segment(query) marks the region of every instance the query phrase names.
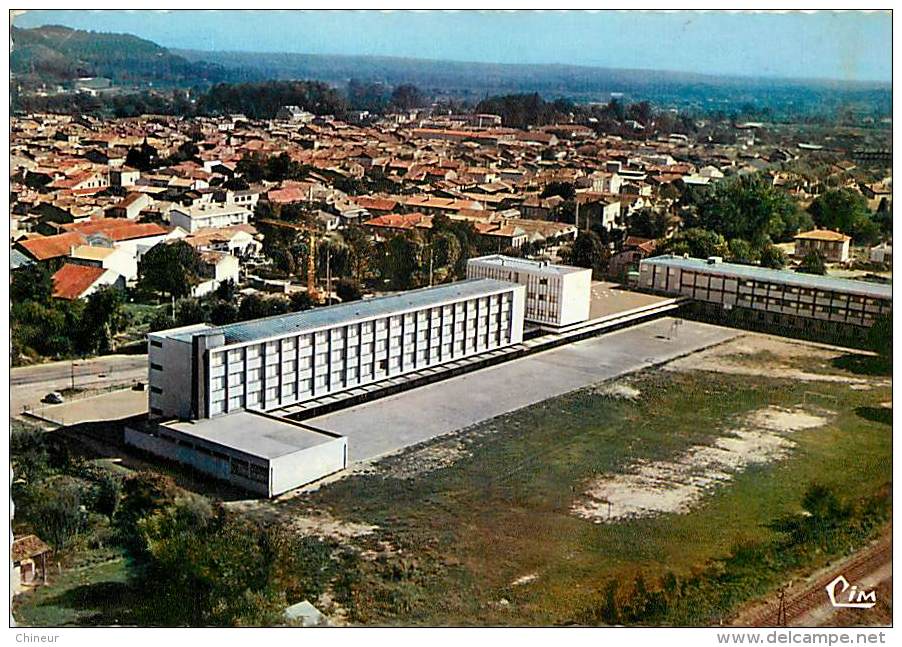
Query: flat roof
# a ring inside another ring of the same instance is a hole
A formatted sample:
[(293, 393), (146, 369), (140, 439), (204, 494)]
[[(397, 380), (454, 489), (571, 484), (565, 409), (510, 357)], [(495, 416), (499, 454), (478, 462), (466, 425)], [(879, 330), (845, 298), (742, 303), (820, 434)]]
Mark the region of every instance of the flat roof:
[[(216, 327), (208, 326), (202, 330), (208, 334), (223, 334), (227, 345), (289, 335), (301, 332), (327, 328), (347, 323), (367, 320), (443, 304), (448, 302), (490, 295), (516, 288), (523, 289), (518, 284), (494, 279), (471, 279), (438, 286), (407, 291), (397, 294), (313, 309)], [(188, 341), (199, 331), (179, 331), (170, 336), (165, 330), (155, 334)]]
[(500, 255), (488, 255), (471, 259), (468, 262), (478, 263), (539, 273), (552, 275), (562, 275), (580, 272), (591, 272), (591, 270), (586, 268), (563, 265), (552, 264), (545, 261), (538, 261)]
[(669, 266), (690, 270), (721, 274), (738, 278), (782, 283), (804, 287), (850, 293), (892, 300), (892, 286), (864, 281), (811, 274), (724, 262), (710, 264), (704, 259), (664, 255), (641, 260), (641, 264)]
[(336, 436), (316, 431), (293, 422), (244, 410), (212, 418), (162, 423), (162, 427), (253, 456), (269, 460), (317, 446), (335, 440)]

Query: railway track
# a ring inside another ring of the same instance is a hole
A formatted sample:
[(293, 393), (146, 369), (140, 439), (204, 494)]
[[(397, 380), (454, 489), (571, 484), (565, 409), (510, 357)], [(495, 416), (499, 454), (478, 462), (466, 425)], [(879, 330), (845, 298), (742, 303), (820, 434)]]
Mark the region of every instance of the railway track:
[[(892, 560), (892, 544), (889, 536), (883, 536), (876, 542), (845, 561), (838, 564), (798, 591), (787, 590), (785, 600), (785, 625), (789, 626), (815, 609), (823, 606), (829, 602), (825, 587), (840, 574), (844, 575), (849, 582), (854, 583)], [(766, 627), (780, 626), (784, 624), (779, 617), (779, 601), (774, 600), (762, 608), (736, 621), (741, 626)]]

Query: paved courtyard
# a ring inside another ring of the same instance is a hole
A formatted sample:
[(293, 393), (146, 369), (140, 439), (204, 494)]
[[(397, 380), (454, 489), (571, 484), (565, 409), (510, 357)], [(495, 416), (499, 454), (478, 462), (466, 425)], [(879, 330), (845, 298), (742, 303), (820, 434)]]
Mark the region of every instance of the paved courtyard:
[(131, 389), (124, 389), (79, 399), (73, 399), (59, 405), (48, 405), (40, 404), (31, 408), (32, 413), (43, 420), (65, 426), (73, 425), (81, 423), (111, 420), (118, 420), (146, 413), (148, 409), (148, 395), (146, 391), (135, 391)]
[(692, 352), (737, 336), (740, 331), (686, 320), (675, 326), (673, 318), (663, 318), (648, 323), (550, 350), (305, 421), (304, 423), (348, 436), (349, 461), (360, 461), (372, 459), (427, 440), (583, 387)]

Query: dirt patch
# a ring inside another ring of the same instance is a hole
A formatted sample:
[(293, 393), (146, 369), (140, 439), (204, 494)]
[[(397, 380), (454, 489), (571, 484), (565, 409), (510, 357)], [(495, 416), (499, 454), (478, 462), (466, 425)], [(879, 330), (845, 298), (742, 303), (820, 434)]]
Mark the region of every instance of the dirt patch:
[(796, 444), (785, 435), (794, 432), (818, 427), (827, 423), (829, 414), (821, 415), (798, 409), (787, 410), (775, 407), (769, 407), (749, 414), (736, 429), (715, 440), (712, 444), (692, 446), (674, 459), (650, 462), (640, 461), (626, 468), (624, 473), (603, 476), (593, 481), (585, 491), (584, 496), (571, 508), (575, 514), (598, 524), (665, 514), (684, 514), (691, 510), (716, 487), (724, 484), (751, 465), (768, 463), (786, 458)]
[(308, 513), (286, 519), (286, 525), (291, 529), (301, 534), (312, 535), (339, 540), (345, 540), (372, 534), (379, 526), (350, 522), (337, 519), (324, 511), (308, 511)]
[(617, 382), (600, 387), (596, 392), (600, 395), (616, 399), (622, 399), (632, 401), (638, 399), (641, 395), (641, 391), (635, 387), (627, 383), (621, 382)]
[(538, 573), (531, 573), (520, 577), (516, 579), (511, 582), (511, 586), (521, 586), (532, 582), (538, 579)]
[[(870, 380), (833, 372), (831, 362), (846, 353), (841, 350), (812, 345), (804, 342), (754, 334), (746, 334), (721, 344), (676, 360), (665, 365), (666, 370), (679, 371), (700, 370), (739, 375), (762, 376), (805, 381), (838, 382), (867, 387)], [(799, 363), (811, 368), (800, 368)]]
[(411, 479), (427, 473), (452, 466), (461, 459), (470, 455), (463, 442), (456, 440), (430, 446), (426, 446), (404, 455), (403, 460), (392, 461), (386, 465), (385, 476), (400, 479)]
[(303, 535), (310, 535), (342, 541), (373, 534), (379, 526), (344, 521), (336, 518), (325, 511), (311, 508), (301, 509), (291, 506), (274, 506), (268, 501), (247, 500), (225, 503), (231, 509), (252, 518), (265, 522), (279, 522), (289, 529)]

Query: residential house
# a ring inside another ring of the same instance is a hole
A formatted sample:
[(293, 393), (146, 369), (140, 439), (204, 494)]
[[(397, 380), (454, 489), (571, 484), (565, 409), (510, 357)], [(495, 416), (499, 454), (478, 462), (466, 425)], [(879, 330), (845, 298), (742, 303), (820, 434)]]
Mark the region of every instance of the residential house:
[(113, 247), (82, 245), (72, 249), (66, 263), (113, 270), (125, 278), (126, 283), (130, 284), (137, 280), (138, 271), (136, 258), (125, 250)]
[(52, 275), (53, 287), (52, 297), (60, 299), (74, 300), (86, 297), (104, 286), (113, 286), (125, 290), (125, 278), (114, 270), (90, 265), (82, 265), (66, 262)]
[(14, 249), (18, 249), (24, 255), (35, 262), (43, 264), (51, 269), (57, 269), (73, 248), (87, 243), (85, 236), (79, 232), (65, 232), (65, 233), (48, 236), (36, 236), (20, 240), (15, 243)]
[(117, 203), (105, 210), (105, 216), (111, 218), (125, 218), (131, 220), (136, 220), (144, 209), (150, 208), (154, 202), (152, 198), (146, 194), (142, 193), (130, 193)]
[(240, 262), (238, 258), (230, 253), (217, 251), (205, 251), (200, 253), (201, 260), (200, 283), (192, 287), (191, 293), (192, 297), (201, 297), (215, 291), (222, 283), (231, 281), (238, 285), (240, 278)]
[(795, 258), (803, 258), (812, 250), (819, 250), (828, 262), (845, 262), (849, 260), (849, 252), (851, 237), (836, 231), (821, 229), (817, 229), (806, 232), (800, 233), (794, 237), (795, 244), (794, 253)]
[(199, 204), (189, 207), (176, 207), (171, 210), (169, 215), (171, 224), (181, 228), (187, 232), (192, 233), (204, 228), (222, 227), (245, 224), (249, 222), (252, 212), (246, 207), (238, 205), (224, 205), (209, 203), (211, 204)]

